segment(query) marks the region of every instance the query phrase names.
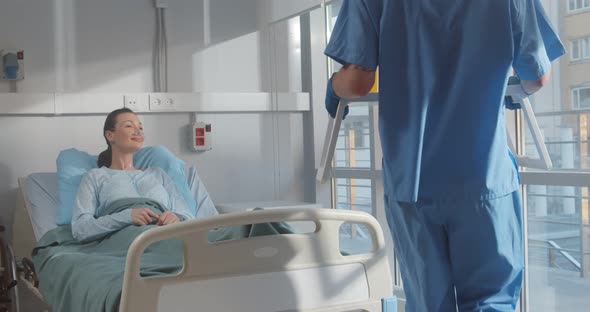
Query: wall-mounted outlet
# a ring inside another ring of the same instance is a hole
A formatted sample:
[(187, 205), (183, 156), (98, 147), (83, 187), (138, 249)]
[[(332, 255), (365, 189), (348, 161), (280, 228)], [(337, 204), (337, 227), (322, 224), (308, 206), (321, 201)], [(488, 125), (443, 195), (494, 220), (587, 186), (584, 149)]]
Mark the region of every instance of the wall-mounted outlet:
[(138, 103), (138, 101), (137, 96), (131, 95), (125, 95), (124, 98), (124, 106), (128, 108), (133, 109), (133, 107), (137, 107)]
[(176, 106), (177, 102), (176, 98), (173, 95), (165, 93), (153, 93), (155, 94), (150, 94), (149, 99), (149, 107), (150, 111), (159, 111), (166, 110), (164, 111), (176, 110)]
[(149, 106), (150, 110), (161, 110), (162, 108), (162, 100), (160, 96), (159, 95), (151, 94), (150, 93), (149, 100)]
[(124, 97), (124, 107), (128, 108), (136, 112), (140, 112), (149, 111), (148, 101), (147, 103), (148, 98), (146, 94), (125, 94)]
[(171, 109), (175, 109), (175, 99), (173, 97), (169, 96), (168, 95), (165, 99), (165, 103), (164, 104), (167, 108)]

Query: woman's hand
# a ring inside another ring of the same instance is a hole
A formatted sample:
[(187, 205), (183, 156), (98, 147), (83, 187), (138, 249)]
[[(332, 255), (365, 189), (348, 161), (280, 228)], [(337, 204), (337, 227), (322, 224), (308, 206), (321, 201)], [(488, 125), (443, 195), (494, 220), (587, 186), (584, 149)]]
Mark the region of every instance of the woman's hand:
[(156, 225), (162, 226), (160, 225), (167, 225), (176, 223), (180, 222), (180, 221), (177, 215), (174, 213), (170, 211), (166, 211), (160, 215), (156, 223)]
[(147, 208), (139, 208), (137, 209), (131, 209), (131, 213), (132, 219), (133, 224), (140, 226), (151, 224), (153, 223), (153, 219), (158, 219), (159, 221), (160, 215)]

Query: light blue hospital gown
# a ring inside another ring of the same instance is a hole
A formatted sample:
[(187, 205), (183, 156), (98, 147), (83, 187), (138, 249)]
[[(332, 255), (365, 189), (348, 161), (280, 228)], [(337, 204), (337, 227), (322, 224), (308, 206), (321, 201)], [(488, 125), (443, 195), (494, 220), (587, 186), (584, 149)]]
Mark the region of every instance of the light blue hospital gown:
[(128, 198), (144, 197), (157, 201), (176, 214), (180, 220), (194, 219), (194, 215), (189, 210), (182, 196), (169, 176), (160, 168), (154, 166), (144, 170), (130, 171), (116, 170), (104, 167), (90, 170), (82, 179), (73, 208), (72, 225), (72, 235), (79, 241), (88, 241), (99, 238), (107, 234), (132, 224), (131, 209), (110, 215), (97, 218), (98, 213), (117, 200)]
[(511, 66), (522, 80), (536, 80), (550, 70), (551, 61), (564, 54), (564, 48), (548, 21), (538, 0), (344, 0), (325, 54), (343, 64), (353, 64), (373, 70), (379, 67), (379, 126), (383, 156), (383, 175), (386, 211), (402, 273), (407, 301), (406, 312), (455, 311), (457, 304), (460, 311), (513, 311), (519, 296), (523, 274), (522, 217), (518, 191), (519, 181), (517, 167), (508, 147), (506, 133), (504, 96)]

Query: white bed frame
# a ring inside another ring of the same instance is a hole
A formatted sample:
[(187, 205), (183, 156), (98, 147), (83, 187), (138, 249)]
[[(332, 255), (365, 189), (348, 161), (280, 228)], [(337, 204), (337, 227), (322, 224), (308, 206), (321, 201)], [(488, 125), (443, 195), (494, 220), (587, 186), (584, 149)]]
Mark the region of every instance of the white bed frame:
[[(126, 264), (120, 307), (121, 312), (142, 311), (239, 311), (243, 312), (286, 311), (331, 312), (340, 311), (397, 311), (382, 308), (382, 299), (392, 297), (393, 289), (382, 229), (377, 220), (367, 213), (328, 209), (290, 208), (227, 214), (152, 229), (138, 236), (129, 248)], [(140, 258), (146, 248), (154, 242), (172, 238), (182, 240), (185, 254), (184, 267), (178, 275), (143, 279), (139, 274)], [(315, 223), (315, 231), (308, 233), (266, 236), (213, 243), (208, 242), (207, 235), (210, 230), (222, 227), (281, 221), (310, 221)], [(16, 258), (30, 257), (30, 252), (36, 243), (28, 213), (28, 203), (24, 192), (25, 180), (21, 178), (18, 203), (13, 231)], [(372, 236), (373, 250), (369, 254), (342, 256), (339, 249), (339, 228), (344, 223), (364, 224)], [(42, 296), (30, 282), (22, 278), (18, 282), (24, 284), (38, 300), (42, 301)], [(41, 303), (34, 308), (25, 311), (50, 311), (46, 304)]]

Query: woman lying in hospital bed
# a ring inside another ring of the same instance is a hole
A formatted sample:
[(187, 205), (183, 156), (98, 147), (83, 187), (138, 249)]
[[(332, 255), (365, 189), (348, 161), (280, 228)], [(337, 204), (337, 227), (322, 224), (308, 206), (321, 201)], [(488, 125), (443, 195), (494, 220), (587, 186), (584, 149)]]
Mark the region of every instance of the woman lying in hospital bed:
[[(98, 156), (98, 168), (90, 170), (82, 179), (73, 208), (72, 227), (73, 237), (82, 242), (94, 240), (132, 224), (139, 226), (154, 224), (163, 226), (195, 218), (171, 179), (162, 168), (152, 167), (140, 169), (134, 167), (133, 154), (142, 148), (144, 140), (143, 126), (137, 116), (130, 110), (124, 108), (111, 112), (105, 121), (103, 134), (108, 145), (107, 149)], [(103, 213), (109, 208), (121, 211), (108, 214)], [(127, 207), (131, 202), (135, 202), (137, 206)], [(146, 200), (136, 200), (142, 197)], [(125, 209), (120, 209), (121, 204)], [(105, 215), (97, 218), (98, 215)]]
[[(150, 166), (149, 161), (141, 161), (143, 168), (134, 163), (134, 154), (143, 152), (143, 127), (137, 116), (131, 110), (121, 109), (112, 112), (106, 119), (103, 133), (109, 148), (99, 156), (94, 168), (87, 171), (82, 177), (72, 205), (70, 226), (67, 216), (60, 216), (59, 208), (57, 222), (60, 226), (46, 233), (33, 251), (33, 259), (40, 283), (39, 288), (45, 300), (56, 311), (115, 311), (119, 308), (126, 258), (129, 247), (136, 237), (153, 227), (166, 226), (195, 218), (195, 209), (215, 209), (206, 191), (201, 189), (196, 198), (189, 194), (184, 194), (181, 189), (186, 186), (186, 180), (183, 176), (179, 185), (163, 168)], [(141, 277), (160, 276), (175, 274), (183, 268), (183, 243), (178, 240), (158, 241), (146, 249), (141, 258)], [(287, 225), (276, 223), (267, 223), (214, 230), (209, 233), (209, 241), (215, 242), (223, 240), (291, 232)], [(178, 160), (161, 146), (150, 152)], [(65, 201), (65, 197), (60, 189), (60, 202)], [(61, 163), (58, 157), (58, 172)], [(72, 161), (77, 164), (86, 161)]]
[[(126, 110), (117, 110), (108, 117), (103, 132), (109, 148), (98, 158), (73, 149), (62, 151), (57, 161), (59, 203), (56, 214), (45, 228), (35, 231), (41, 237), (32, 253), (42, 298), (56, 311), (194, 311), (196, 307), (204, 311), (240, 311), (249, 312), (272, 311), (390, 311), (392, 300), (381, 300), (392, 295), (392, 287), (382, 231), (377, 221), (367, 214), (323, 209), (282, 209), (243, 213), (192, 220), (217, 214), (215, 207), (192, 167), (187, 178), (184, 173), (184, 163), (163, 147), (142, 148), (143, 136), (141, 125), (135, 114)], [(339, 231), (345, 222), (364, 224), (372, 235), (372, 252), (345, 256), (339, 243)], [(33, 215), (50, 207), (46, 197), (23, 192), (23, 196), (36, 199), (30, 201), (31, 221), (36, 225), (39, 221)], [(312, 221), (316, 231), (293, 233), (290, 227), (282, 222)], [(33, 178), (26, 182), (38, 190), (49, 191)], [(274, 234), (290, 234), (269, 237)]]

